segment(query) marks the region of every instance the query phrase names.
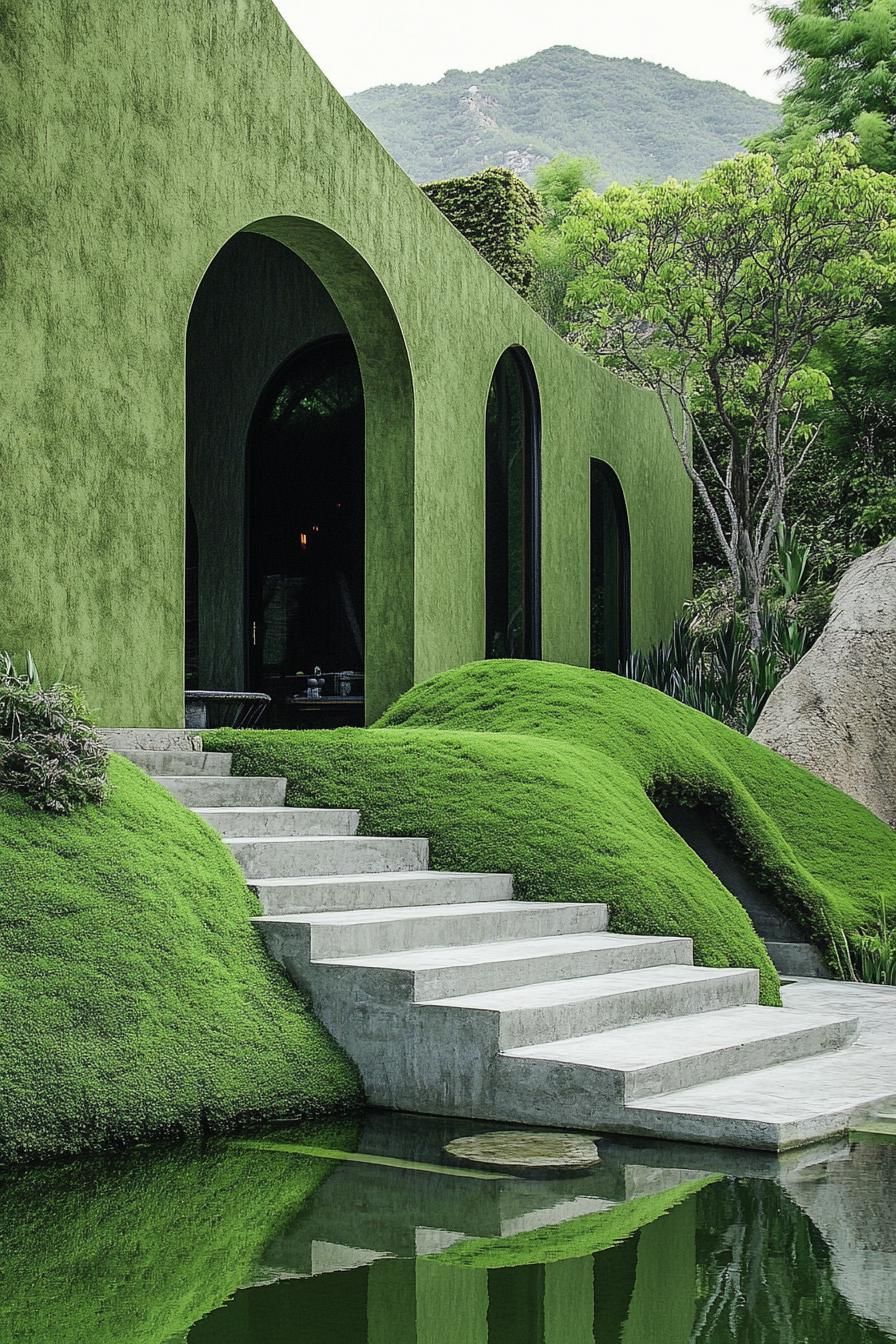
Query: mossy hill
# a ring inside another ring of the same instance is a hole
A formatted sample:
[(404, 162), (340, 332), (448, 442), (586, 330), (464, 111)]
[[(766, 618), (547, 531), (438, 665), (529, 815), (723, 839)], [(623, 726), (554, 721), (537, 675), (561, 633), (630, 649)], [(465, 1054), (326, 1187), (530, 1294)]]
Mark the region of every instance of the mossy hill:
[(434, 869), (513, 872), (518, 897), (529, 900), (606, 901), (614, 932), (692, 937), (699, 965), (759, 968), (764, 1003), (779, 1002), (779, 979), (744, 909), (662, 817), (654, 802), (706, 803), (722, 817), (755, 882), (804, 925), (825, 948), (845, 930), (875, 922), (883, 899), (896, 911), (896, 833), (859, 804), (773, 752), (655, 690), (613, 675), (558, 664), (494, 661), (459, 668), (412, 688), (372, 729), (323, 732), (220, 732), (204, 736), (209, 749), (233, 751), (235, 773), (285, 775), (289, 804), (360, 808), (362, 830), (374, 834), (427, 836)]

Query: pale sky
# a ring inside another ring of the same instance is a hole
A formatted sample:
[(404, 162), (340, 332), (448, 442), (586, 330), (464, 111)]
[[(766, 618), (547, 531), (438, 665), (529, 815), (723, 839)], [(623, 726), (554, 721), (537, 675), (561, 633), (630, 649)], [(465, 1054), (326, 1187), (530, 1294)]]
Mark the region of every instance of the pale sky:
[(680, 70), (693, 78), (722, 81), (769, 100), (779, 95), (782, 83), (772, 71), (780, 57), (769, 44), (770, 30), (765, 18), (755, 12), (755, 0), (328, 0), (274, 0), (295, 33), (340, 92), (346, 95), (380, 83), (432, 83), (448, 69), (481, 70), (525, 57), (552, 45), (573, 45), (601, 55), (639, 57)]

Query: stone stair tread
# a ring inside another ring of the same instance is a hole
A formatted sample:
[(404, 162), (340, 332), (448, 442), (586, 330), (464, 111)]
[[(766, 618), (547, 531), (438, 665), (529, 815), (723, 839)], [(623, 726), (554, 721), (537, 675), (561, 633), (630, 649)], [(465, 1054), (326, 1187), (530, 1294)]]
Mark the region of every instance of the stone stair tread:
[(828, 1134), (846, 1126), (850, 1116), (893, 1095), (880, 1073), (881, 1054), (878, 1044), (864, 1041), (861, 1032), (857, 1040), (844, 1048), (672, 1092), (644, 1097), (629, 1105), (630, 1111), (646, 1115), (744, 1122), (776, 1128), (791, 1126), (794, 1132), (783, 1135), (786, 1141), (805, 1142), (816, 1136), (814, 1127), (799, 1127), (820, 1120), (819, 1133)]
[(118, 753), (154, 777), (206, 776), (215, 778), (230, 777), (232, 753), (219, 753), (191, 750), (156, 750), (122, 749)]
[(347, 835), (335, 833), (331, 835), (263, 835), (229, 836), (223, 837), (224, 843), (228, 845), (250, 844), (254, 846), (289, 846), (313, 847), (329, 841), (334, 841), (353, 847), (362, 848), (367, 845), (389, 842), (411, 845), (427, 843), (424, 837), (395, 837), (371, 835)]
[(623, 946), (663, 946), (688, 940), (634, 935), (599, 933), (565, 934), (432, 948), (423, 948), (411, 951), (381, 952), (365, 955), (321, 960), (320, 964), (333, 964), (409, 970), (447, 968), (553, 956), (566, 953), (607, 950)]
[[(256, 776), (236, 776), (228, 774), (195, 773), (185, 774), (157, 774), (149, 772), (152, 778), (158, 783), (165, 784), (187, 781), (193, 786), (198, 782), (209, 785), (221, 784), (232, 785), (236, 787), (246, 784), (272, 783), (276, 785), (286, 785), (286, 777)], [(236, 808), (253, 806), (249, 804), (232, 803), (220, 805), (224, 807)]]
[(552, 981), (431, 1001), (435, 1005), (484, 1011), (507, 1012), (579, 1002), (629, 993), (637, 995), (654, 988), (682, 985), (701, 985), (720, 980), (754, 979), (756, 972), (734, 969), (709, 968), (672, 964), (662, 966), (559, 981)]
[[(308, 815), (356, 815), (353, 809), (301, 808), (296, 808), (285, 806), (264, 806), (237, 805), (220, 805), (209, 807), (198, 806), (191, 809), (201, 815), (226, 813), (231, 814), (258, 813), (295, 816)], [(243, 776), (231, 778), (248, 778)]]
[[(429, 919), (452, 918), (465, 913), (464, 907), (455, 903), (444, 905), (407, 906), (341, 911), (314, 912), (255, 917), (254, 922), (260, 924), (284, 924), (295, 923), (315, 925), (339, 925), (354, 926), (359, 924), (397, 922), (410, 919)], [(575, 910), (582, 907), (580, 903), (552, 903), (507, 900), (475, 903), (475, 915), (514, 911)]]
[(632, 1071), (671, 1061), (691, 1058), (752, 1042), (776, 1039), (787, 1035), (798, 1036), (827, 1025), (856, 1026), (857, 1019), (755, 1005), (745, 1005), (699, 1014), (642, 1023), (539, 1045), (516, 1048), (503, 1052), (511, 1057), (550, 1060), (592, 1068)]
[(421, 882), (435, 884), (462, 879), (502, 878), (503, 874), (459, 873), (438, 870), (409, 870), (405, 871), (339, 874), (321, 876), (306, 876), (263, 878), (252, 879), (251, 886), (269, 888), (286, 887), (355, 885), (361, 883), (374, 885), (408, 884)]

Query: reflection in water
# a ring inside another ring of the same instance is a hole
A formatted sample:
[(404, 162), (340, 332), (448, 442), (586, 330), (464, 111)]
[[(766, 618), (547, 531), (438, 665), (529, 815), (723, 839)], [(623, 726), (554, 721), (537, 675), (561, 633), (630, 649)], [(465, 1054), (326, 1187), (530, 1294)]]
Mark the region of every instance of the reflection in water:
[[(359, 1130), (282, 1131), (255, 1146), (216, 1144), (202, 1152), (140, 1152), (108, 1161), (23, 1173), (0, 1183), (5, 1215), (0, 1233), (0, 1340), (13, 1344), (330, 1344), (811, 1344), (880, 1344), (894, 1338), (896, 1241), (891, 1214), (896, 1188), (896, 1147), (847, 1147), (785, 1158), (615, 1140), (601, 1143), (603, 1162), (594, 1172), (565, 1179), (476, 1179), (441, 1153), (446, 1139), (476, 1130), (471, 1124), (371, 1115)], [(307, 1154), (335, 1146), (390, 1159), (386, 1165), (330, 1160)]]

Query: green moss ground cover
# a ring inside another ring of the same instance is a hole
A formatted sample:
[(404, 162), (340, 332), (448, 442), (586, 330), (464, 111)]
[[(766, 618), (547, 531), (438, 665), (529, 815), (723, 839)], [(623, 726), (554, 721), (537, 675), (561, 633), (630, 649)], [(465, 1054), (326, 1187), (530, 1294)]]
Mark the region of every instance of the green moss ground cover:
[(459, 668), (413, 688), (372, 729), (306, 733), (221, 731), (204, 735), (208, 748), (233, 751), (236, 773), (286, 775), (290, 804), (360, 808), (365, 832), (427, 835), (435, 868), (513, 872), (521, 899), (607, 901), (615, 931), (692, 936), (697, 963), (713, 966), (755, 966), (760, 970), (764, 1003), (780, 1002), (778, 978), (745, 911), (660, 815), (651, 799), (712, 804), (726, 819), (754, 879), (806, 925), (824, 947), (839, 928), (854, 929), (877, 916), (882, 898), (896, 908), (896, 833), (855, 802), (767, 749), (650, 688), (604, 673), (562, 665), (496, 661)]
[(18, 796), (0, 793), (0, 1161), (41, 1158), (157, 1138), (226, 1129), (249, 1118), (314, 1115), (355, 1104), (360, 1093), (356, 1072), (265, 952), (249, 920), (257, 911), (239, 870), (215, 834), (159, 786), (122, 758), (111, 757), (109, 802), (62, 818), (36, 813)]
[[(0, 1223), (0, 1340), (29, 1344), (152, 1344), (184, 1337), (191, 1326), (249, 1280), (260, 1254), (332, 1168), (332, 1164), (312, 1158), (284, 1161), (262, 1152), (247, 1152), (217, 1141), (204, 1150), (142, 1150), (46, 1168), (7, 1171), (0, 1181), (3, 1216)], [(344, 1123), (309, 1133), (309, 1141), (351, 1148), (356, 1134), (353, 1125)]]

